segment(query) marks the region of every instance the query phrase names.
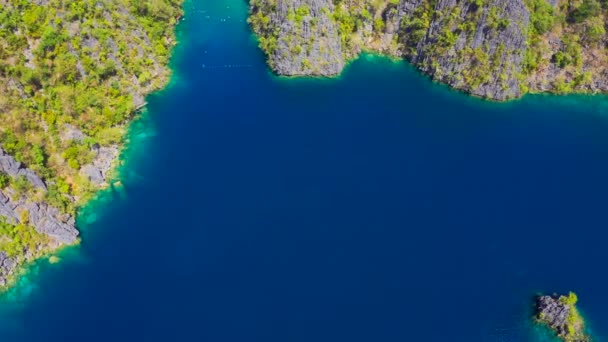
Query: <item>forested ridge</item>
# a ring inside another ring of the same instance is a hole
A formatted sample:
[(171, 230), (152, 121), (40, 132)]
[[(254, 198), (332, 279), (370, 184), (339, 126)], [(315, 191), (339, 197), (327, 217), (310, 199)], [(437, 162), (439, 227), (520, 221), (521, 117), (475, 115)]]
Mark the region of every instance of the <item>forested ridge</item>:
[(164, 86), (169, 76), (167, 65), (174, 42), (174, 27), (182, 13), (181, 0), (0, 0), (0, 146), (5, 156), (0, 157), (0, 286), (18, 265), (61, 245), (54, 236), (62, 236), (58, 229), (73, 224), (77, 208), (93, 196), (96, 191), (108, 185), (112, 168), (122, 144), (126, 126), (143, 104), (145, 95)]

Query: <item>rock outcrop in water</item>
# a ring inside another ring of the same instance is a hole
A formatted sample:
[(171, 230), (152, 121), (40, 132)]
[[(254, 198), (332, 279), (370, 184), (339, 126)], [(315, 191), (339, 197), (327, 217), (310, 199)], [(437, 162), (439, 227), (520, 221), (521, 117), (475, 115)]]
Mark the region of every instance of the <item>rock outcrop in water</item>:
[(493, 0), (481, 1), (437, 0), (336, 0), (251, 0), (250, 23), (260, 38), (260, 45), (267, 54), (270, 66), (277, 74), (290, 76), (309, 75), (331, 76), (341, 71), (347, 61), (354, 58), (362, 51), (371, 51), (407, 59), (435, 80), (477, 96), (497, 100), (505, 100), (519, 97), (528, 92), (552, 91), (559, 93), (608, 91), (608, 54), (605, 48), (608, 42), (605, 25), (607, 13), (597, 0), (583, 0), (575, 2), (562, 0)]
[(590, 342), (590, 337), (586, 334), (584, 322), (576, 307), (577, 297), (573, 292), (566, 296), (549, 296), (545, 295), (536, 297), (536, 318), (540, 323), (545, 324), (562, 340), (568, 342)]

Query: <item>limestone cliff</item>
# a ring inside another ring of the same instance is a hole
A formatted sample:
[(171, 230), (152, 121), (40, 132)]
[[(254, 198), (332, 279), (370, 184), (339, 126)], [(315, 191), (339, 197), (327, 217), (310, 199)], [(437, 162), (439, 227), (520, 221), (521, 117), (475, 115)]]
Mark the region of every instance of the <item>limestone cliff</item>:
[[(290, 75), (334, 75), (340, 73), (344, 65), (344, 59), (337, 27), (331, 16), (334, 9), (331, 0), (294, 0), (292, 1), (279, 1), (264, 29), (269, 30), (270, 34), (266, 41), (268, 45), (267, 52), (272, 55), (269, 60), (274, 70), (281, 74)], [(263, 4), (254, 2), (252, 6), (254, 11), (261, 14)]]
[(526, 35), (525, 28), (529, 22), (529, 15), (522, 0), (492, 0), (478, 6), (471, 2), (451, 0), (438, 1), (432, 12), (443, 14), (434, 16), (425, 35), (419, 40), (409, 34), (417, 29), (416, 22), (420, 15), (428, 11), (428, 6), (417, 0), (408, 0), (401, 3), (400, 11), (404, 30), (401, 39), (403, 43), (405, 56), (436, 80), (479, 96), (501, 100), (520, 96), (519, 75), (526, 45)]
[(271, 68), (280, 75), (334, 75), (343, 69), (344, 64), (364, 50), (405, 58), (435, 80), (477, 96), (497, 100), (505, 100), (519, 97), (528, 92), (552, 91), (558, 93), (608, 91), (608, 72), (606, 24), (606, 3), (595, 0), (436, 0), (290, 0), (251, 0), (250, 24), (260, 38), (260, 45), (267, 54)]

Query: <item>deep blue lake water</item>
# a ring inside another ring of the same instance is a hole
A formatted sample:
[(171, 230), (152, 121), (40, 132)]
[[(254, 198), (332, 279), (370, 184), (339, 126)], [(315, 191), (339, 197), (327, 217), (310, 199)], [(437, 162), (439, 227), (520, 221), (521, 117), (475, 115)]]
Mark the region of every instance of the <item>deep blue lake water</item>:
[(530, 322), (532, 298), (537, 293), (574, 291), (597, 339), (608, 335), (608, 274), (604, 271), (608, 255), (608, 98), (535, 96), (507, 104), (486, 103), (433, 84), (407, 65), (367, 55), (350, 65), (342, 77), (333, 80), (281, 79), (270, 74), (246, 23), (247, 6), (244, 0), (188, 0), (186, 20), (179, 27), (180, 44), (173, 59), (174, 79), (168, 89), (149, 97), (149, 111), (133, 126), (122, 172), (124, 188), (106, 192), (79, 216), (84, 238), (81, 246), (61, 252), (62, 263), (39, 262), (0, 306), (0, 341), (208, 341), (212, 342), (461, 341), (549, 341)]

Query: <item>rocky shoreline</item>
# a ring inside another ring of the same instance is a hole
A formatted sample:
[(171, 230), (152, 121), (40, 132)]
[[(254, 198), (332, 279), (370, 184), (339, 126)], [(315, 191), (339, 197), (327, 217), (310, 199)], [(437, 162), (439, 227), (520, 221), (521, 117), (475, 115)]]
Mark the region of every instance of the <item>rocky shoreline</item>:
[[(24, 176), (35, 190), (36, 194), (21, 194), (10, 186), (0, 190), (0, 221), (15, 225), (19, 224), (31, 226), (37, 232), (48, 238), (44, 245), (39, 245), (31, 250), (24, 250), (23, 254), (11, 257), (4, 251), (0, 251), (0, 291), (9, 284), (21, 264), (32, 261), (42, 255), (51, 253), (56, 250), (63, 247), (79, 243), (79, 234), (74, 217), (47, 203), (44, 198), (48, 190), (49, 185), (32, 170), (25, 167), (0, 147), (0, 174), (3, 173), (14, 179)], [(100, 191), (108, 186), (117, 164), (121, 148), (118, 144), (107, 146), (100, 146), (96, 144), (92, 146), (90, 150), (94, 157), (91, 163), (81, 167), (80, 174), (87, 179)], [(83, 141), (88, 138), (84, 133), (73, 127), (66, 125), (65, 131), (70, 133), (70, 140)], [(69, 197), (68, 201), (77, 202), (79, 198)]]
[(608, 41), (608, 37), (601, 27), (592, 41), (585, 36), (593, 20), (604, 20), (604, 13), (599, 11), (596, 17), (577, 23), (567, 22), (560, 26), (558, 17), (570, 15), (576, 11), (564, 0), (491, 0), (487, 1), (425, 0), (338, 1), (326, 0), (251, 0), (249, 22), (259, 38), (260, 46), (266, 53), (270, 67), (279, 75), (296, 76), (306, 75), (331, 76), (341, 73), (347, 61), (355, 59), (363, 50), (406, 59), (434, 80), (475, 96), (500, 101), (518, 98), (529, 92), (608, 92), (608, 53), (602, 48)]
[(3, 32), (5, 39), (0, 40), (0, 50), (8, 54), (0, 63), (0, 119), (0, 292), (7, 290), (16, 279), (22, 266), (59, 249), (80, 242), (75, 220), (78, 210), (113, 180), (127, 126), (145, 105), (145, 95), (164, 87), (169, 77), (168, 63), (175, 40), (175, 27), (183, 15), (182, 1), (135, 2), (124, 0), (106, 0), (73, 3), (46, 1), (6, 2), (0, 8), (1, 18), (9, 18), (14, 27)]
[[(48, 244), (44, 246), (38, 245), (33, 251), (26, 247), (22, 254), (11, 257), (4, 251), (0, 251), (0, 287), (5, 286), (18, 265), (33, 258), (42, 251), (76, 243), (79, 233), (75, 225), (75, 221), (73, 217), (48, 204), (42, 200), (36, 200), (18, 192), (14, 187), (9, 186), (0, 191), (0, 215), (6, 223), (15, 225), (20, 224), (31, 226), (39, 233), (49, 237)], [(35, 190), (43, 195), (47, 192), (48, 186), (36, 173), (25, 167), (11, 156), (7, 154), (0, 147), (0, 172), (14, 178), (23, 177)]]
[(551, 295), (553, 296), (543, 295), (537, 296), (535, 305), (536, 309), (535, 317), (538, 323), (543, 324), (550, 328), (555, 334), (558, 337), (565, 342), (590, 342), (591, 340), (585, 329), (585, 324), (583, 319), (577, 309), (576, 305), (578, 298), (573, 292), (567, 295)]

